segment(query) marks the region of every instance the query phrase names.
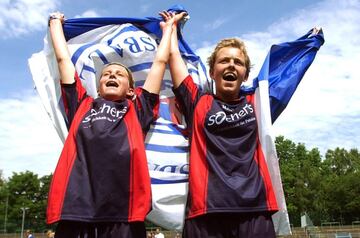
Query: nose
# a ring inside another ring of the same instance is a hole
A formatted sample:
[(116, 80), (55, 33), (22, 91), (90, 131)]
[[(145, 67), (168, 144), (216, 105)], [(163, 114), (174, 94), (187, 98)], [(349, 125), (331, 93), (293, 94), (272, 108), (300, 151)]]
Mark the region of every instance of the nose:
[(234, 59), (231, 59), (229, 62), (229, 67), (234, 67), (235, 65)]
[(116, 78), (115, 74), (114, 73), (110, 73), (109, 78)]

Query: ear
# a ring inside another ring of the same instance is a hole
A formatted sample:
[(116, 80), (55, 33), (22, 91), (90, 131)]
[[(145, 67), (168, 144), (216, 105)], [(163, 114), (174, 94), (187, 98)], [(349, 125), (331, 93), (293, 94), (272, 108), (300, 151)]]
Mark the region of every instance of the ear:
[(132, 98), (134, 95), (134, 89), (129, 87), (127, 92), (126, 95), (127, 97)]
[(246, 82), (248, 79), (249, 75), (248, 75), (244, 78), (243, 82)]
[(214, 79), (213, 78), (213, 71), (211, 70), (209, 70), (209, 74), (210, 78)]

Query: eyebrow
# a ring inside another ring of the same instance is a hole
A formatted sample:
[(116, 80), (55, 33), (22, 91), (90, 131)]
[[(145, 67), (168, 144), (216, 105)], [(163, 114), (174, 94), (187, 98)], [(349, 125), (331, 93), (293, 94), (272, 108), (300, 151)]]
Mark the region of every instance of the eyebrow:
[(225, 56), (221, 57), (218, 57), (217, 60), (229, 59), (240, 60), (241, 61), (245, 61), (243, 58), (239, 57)]
[[(118, 69), (114, 70), (115, 73), (119, 72), (123, 73), (127, 73), (128, 72), (124, 69), (125, 70)], [(109, 70), (105, 70), (102, 72), (103, 74), (107, 72), (111, 72), (113, 70), (107, 69)]]

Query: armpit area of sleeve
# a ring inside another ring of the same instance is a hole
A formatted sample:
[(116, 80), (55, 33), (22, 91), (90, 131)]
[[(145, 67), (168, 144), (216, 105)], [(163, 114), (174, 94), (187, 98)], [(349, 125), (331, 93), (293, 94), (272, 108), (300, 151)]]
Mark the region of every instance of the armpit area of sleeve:
[(61, 87), (68, 88), (75, 88), (76, 84), (76, 82), (72, 82), (74, 83), (68, 84), (61, 83)]
[(137, 87), (136, 89), (135, 87), (135, 94), (138, 95), (143, 94), (147, 97), (151, 97), (158, 98), (159, 96), (159, 94), (152, 93), (141, 87)]
[(155, 104), (159, 103), (159, 95), (154, 93), (149, 92), (145, 89), (140, 87), (136, 87), (138, 88), (135, 88), (135, 94), (137, 97), (141, 95), (142, 95), (142, 97), (147, 99), (153, 102), (153, 104)]
[(193, 83), (193, 80), (191, 75), (189, 73), (189, 75), (185, 77), (185, 78), (177, 88), (172, 87), (172, 91), (175, 93), (177, 91), (181, 88), (185, 86), (183, 85), (188, 85), (189, 83)]
[(76, 87), (76, 83), (79, 79), (80, 80), (78, 75), (76, 71), (74, 77), (74, 82), (72, 83), (67, 84), (63, 83), (61, 83), (61, 87), (68, 88), (74, 88)]

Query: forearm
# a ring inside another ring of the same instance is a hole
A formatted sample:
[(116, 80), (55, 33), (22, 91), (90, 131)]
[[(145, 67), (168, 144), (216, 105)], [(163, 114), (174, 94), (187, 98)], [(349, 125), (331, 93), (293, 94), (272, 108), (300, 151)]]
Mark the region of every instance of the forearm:
[(162, 63), (166, 65), (169, 59), (170, 47), (170, 40), (172, 32), (172, 27), (168, 26), (170, 27), (165, 27), (167, 28), (163, 30), (163, 34), (159, 45), (157, 49), (157, 52), (154, 61), (154, 63)]
[(71, 61), (70, 54), (68, 50), (63, 30), (62, 23), (61, 19), (51, 19), (53, 20), (49, 20), (49, 29), (54, 51), (58, 65), (60, 76), (61, 82), (65, 84), (70, 84), (74, 82), (74, 78), (75, 70), (74, 66)]
[(173, 30), (171, 37), (171, 45), (169, 63), (170, 70), (174, 88), (175, 88), (179, 87), (182, 82), (186, 77), (188, 73), (187, 67), (181, 56), (179, 49), (177, 33), (177, 29), (176, 26)]
[(149, 73), (145, 82), (143, 86), (143, 88), (152, 93), (160, 94), (161, 84), (165, 72), (166, 66), (166, 65), (169, 59), (170, 45), (170, 40), (172, 29), (170, 25), (169, 27), (167, 27), (163, 30), (163, 34), (159, 45), (157, 51), (155, 58), (153, 62)]

